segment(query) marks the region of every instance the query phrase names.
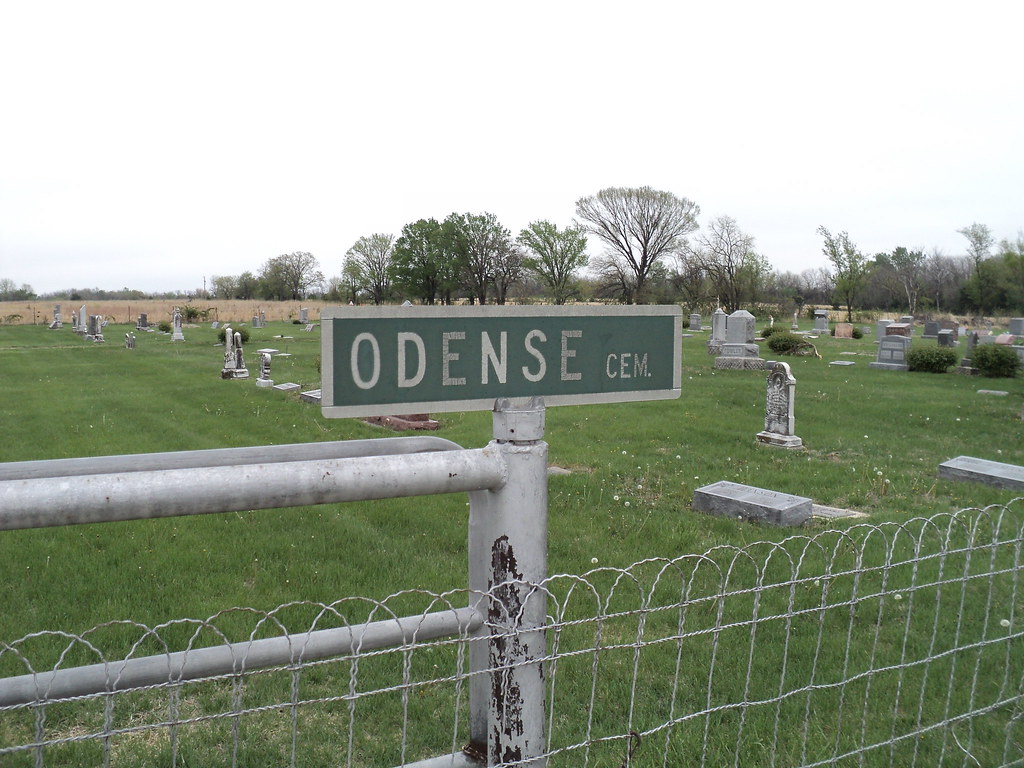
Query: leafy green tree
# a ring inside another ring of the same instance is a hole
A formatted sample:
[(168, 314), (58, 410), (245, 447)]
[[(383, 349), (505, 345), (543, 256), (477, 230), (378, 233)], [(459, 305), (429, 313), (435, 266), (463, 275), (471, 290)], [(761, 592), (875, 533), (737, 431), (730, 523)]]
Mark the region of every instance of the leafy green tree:
[(584, 231), (579, 226), (570, 226), (562, 230), (548, 220), (538, 220), (531, 223), (521, 231), (517, 241), (530, 252), (523, 259), (523, 267), (541, 282), (551, 294), (554, 304), (562, 306), (576, 291), (576, 272), (587, 265), (587, 239)]
[(834, 236), (823, 226), (819, 226), (817, 231), (824, 239), (823, 252), (832, 264), (834, 270), (835, 292), (846, 303), (847, 313), (847, 322), (852, 322), (852, 307), (857, 297), (866, 284), (870, 273), (870, 268), (867, 258), (858, 250), (845, 231), (841, 232)]
[(1018, 232), (1015, 242), (1008, 239), (1000, 240), (999, 249), (999, 256), (1003, 261), (1008, 283), (1008, 308), (1016, 313), (1024, 312), (1024, 231)]
[(442, 227), (442, 239), (453, 259), (458, 264), (461, 283), (472, 299), (482, 304), (486, 304), (490, 286), (494, 285), (502, 259), (506, 259), (513, 246), (510, 231), (500, 224), (494, 214), (453, 214), (447, 217)]
[(607, 249), (596, 265), (605, 285), (618, 286), (624, 299), (629, 303), (646, 301), (646, 282), (656, 263), (663, 258), (682, 253), (685, 249), (687, 236), (698, 228), (699, 206), (686, 198), (646, 186), (638, 188), (606, 188), (592, 196), (580, 198), (576, 204), (576, 213), (585, 232), (594, 235)]
[(265, 263), (260, 277), (263, 284), (264, 296), (271, 299), (288, 300), (303, 299), (311, 290), (323, 287), (324, 278), (316, 258), (311, 253), (299, 251), (274, 257)]
[(405, 225), (395, 242), (392, 255), (392, 277), (394, 285), (404, 296), (419, 300), (426, 304), (433, 304), (440, 298), (443, 302), (447, 294), (449, 304), (453, 284), (453, 270), (445, 264), (446, 256), (442, 241), (442, 226), (435, 218), (428, 218)]
[(369, 236), (360, 237), (346, 254), (343, 272), (347, 275), (351, 274), (360, 288), (368, 294), (374, 305), (381, 305), (390, 296), (393, 270), (394, 235), (377, 233)]
[(991, 309), (994, 304), (992, 297), (987, 294), (994, 285), (990, 285), (993, 277), (990, 270), (982, 270), (982, 264), (989, 258), (991, 249), (994, 243), (994, 238), (988, 226), (983, 224), (973, 223), (971, 225), (956, 231), (968, 240), (968, 255), (974, 267), (972, 278), (973, 284), (965, 289), (964, 293), (975, 308), (983, 312)]

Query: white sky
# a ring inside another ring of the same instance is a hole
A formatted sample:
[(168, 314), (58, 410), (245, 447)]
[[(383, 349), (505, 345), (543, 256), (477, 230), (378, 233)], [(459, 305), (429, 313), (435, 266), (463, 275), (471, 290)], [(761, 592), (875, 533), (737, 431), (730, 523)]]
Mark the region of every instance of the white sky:
[(695, 200), (703, 222), (722, 214), (733, 216), (777, 270), (825, 266), (817, 226), (844, 231), (868, 255), (902, 245), (961, 254), (967, 241), (955, 231), (974, 222), (986, 223), (998, 239), (1015, 237), (1024, 224), (1024, 69), (1019, 56), (1024, 4), (1010, 0), (888, 2), (557, 2), (142, 2), (11, 0), (0, 7), (0, 276), (45, 292), (76, 287), (194, 290), (212, 275), (258, 271), (268, 258), (301, 249), (316, 255), (326, 276), (338, 275), (346, 251), (361, 235), (399, 230), (420, 217), (492, 211), (514, 234), (535, 218), (571, 224), (576, 199), (609, 186), (652, 186)]

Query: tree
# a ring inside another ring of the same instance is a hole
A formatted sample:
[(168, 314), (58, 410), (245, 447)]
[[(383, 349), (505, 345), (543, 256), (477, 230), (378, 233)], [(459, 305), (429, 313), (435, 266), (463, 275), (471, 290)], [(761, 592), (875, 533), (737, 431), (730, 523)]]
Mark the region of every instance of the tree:
[[(631, 285), (621, 291), (631, 301), (644, 302), (647, 280), (654, 265), (662, 258), (680, 253), (686, 248), (686, 236), (698, 228), (699, 206), (685, 198), (646, 186), (638, 188), (606, 188), (591, 196), (578, 199), (575, 212), (582, 221), (581, 228), (601, 241), (607, 249), (600, 266), (602, 273), (608, 275), (615, 274), (628, 279)], [(621, 262), (619, 267), (609, 271), (609, 260)]]
[(8, 278), (2, 278), (0, 281), (0, 301), (22, 301), (35, 299), (36, 295), (31, 285), (27, 284), (22, 284), (20, 288), (16, 287), (14, 281)]
[(999, 246), (1000, 256), (1004, 262), (1010, 286), (1009, 291), (1009, 305), (1015, 312), (1024, 311), (1024, 231), (1019, 231), (1015, 242), (1008, 239), (1001, 240)]
[(902, 288), (907, 301), (908, 311), (912, 316), (916, 311), (918, 298), (924, 286), (925, 253), (920, 249), (912, 251), (900, 245), (890, 254), (879, 254), (879, 261), (891, 270), (896, 281)]
[(213, 275), (211, 279), (212, 292), (214, 297), (222, 299), (232, 299), (237, 298), (236, 294), (238, 290), (239, 278), (232, 276), (225, 276)]
[(461, 282), (471, 297), (483, 304), (487, 302), (488, 289), (494, 282), (499, 260), (512, 248), (510, 231), (500, 224), (494, 214), (452, 214), (445, 220), (443, 227), (443, 240), (458, 264)]
[(754, 293), (765, 276), (770, 270), (766, 262), (753, 251), (754, 238), (744, 233), (738, 226), (735, 220), (727, 216), (720, 216), (709, 223), (707, 233), (699, 236), (694, 254), (701, 268), (709, 278), (718, 295), (725, 305), (725, 311), (730, 313), (740, 309), (744, 300), (753, 301), (755, 297)]
[(261, 274), (266, 298), (285, 300), (303, 299), (311, 289), (323, 287), (324, 278), (316, 258), (310, 253), (301, 251), (282, 255), (268, 260), (264, 266)]
[(419, 220), (405, 226), (394, 244), (392, 259), (393, 283), (404, 295), (421, 300), (426, 304), (433, 304), (438, 300), (445, 304), (451, 304), (452, 293), (457, 287), (457, 254), (446, 239), (443, 225), (433, 218)]
[(524, 268), (537, 278), (549, 291), (555, 304), (562, 305), (575, 293), (575, 272), (587, 265), (588, 259), (586, 252), (587, 242), (585, 233), (579, 226), (570, 226), (560, 231), (555, 224), (545, 220), (531, 222), (518, 236), (518, 242), (530, 252), (523, 260)]
[(845, 231), (833, 236), (824, 226), (820, 226), (817, 231), (824, 239), (823, 252), (832, 264), (835, 271), (835, 291), (843, 300), (847, 308), (847, 322), (852, 322), (852, 306), (867, 281), (870, 271), (867, 259), (854, 245)]
[(986, 294), (990, 275), (982, 274), (982, 263), (989, 258), (991, 248), (994, 243), (994, 238), (988, 226), (983, 224), (974, 223), (957, 231), (968, 240), (968, 255), (972, 262), (974, 267), (972, 278), (974, 283), (968, 293), (970, 299), (980, 311), (984, 312), (990, 303), (989, 298)]
[(381, 305), (390, 296), (393, 268), (394, 235), (377, 233), (369, 236), (360, 237), (346, 254), (343, 272), (351, 275), (362, 290), (368, 294), (374, 305)]
[(521, 280), (524, 272), (524, 252), (520, 244), (512, 240), (509, 231), (505, 230), (506, 235), (502, 240), (494, 253), (492, 269), (492, 280), (495, 292), (495, 302), (499, 305), (504, 305), (510, 287)]

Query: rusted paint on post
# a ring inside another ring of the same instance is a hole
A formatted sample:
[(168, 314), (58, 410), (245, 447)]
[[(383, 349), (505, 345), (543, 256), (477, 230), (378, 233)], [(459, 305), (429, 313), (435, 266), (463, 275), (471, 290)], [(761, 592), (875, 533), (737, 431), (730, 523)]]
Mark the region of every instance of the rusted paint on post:
[(547, 445), (543, 442), (544, 402), (536, 397), (525, 407), (515, 407), (507, 400), (498, 400), (494, 413), (494, 440), (489, 447), (499, 451), (507, 468), (507, 480), (501, 488), (472, 494), (470, 529), (470, 587), (477, 596), (473, 606), (488, 616), (487, 627), (477, 634), (470, 652), (474, 670), (489, 669), (489, 675), (475, 675), (471, 685), (471, 736), (474, 744), (486, 744), (488, 766), (511, 762), (538, 768), (546, 764), (545, 753), (544, 682), (542, 659), (546, 651), (545, 633), (546, 603), (544, 592), (534, 587), (547, 576)]

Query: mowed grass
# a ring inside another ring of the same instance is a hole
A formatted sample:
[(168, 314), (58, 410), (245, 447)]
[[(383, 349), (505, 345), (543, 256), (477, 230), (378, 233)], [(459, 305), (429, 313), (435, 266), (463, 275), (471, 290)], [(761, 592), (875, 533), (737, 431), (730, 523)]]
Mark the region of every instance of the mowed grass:
[[(984, 486), (937, 480), (937, 464), (960, 454), (1024, 464), (1020, 415), (1024, 381), (870, 371), (872, 340), (817, 340), (823, 359), (789, 358), (797, 382), (796, 429), (807, 447), (792, 452), (755, 444), (764, 422), (765, 377), (763, 372), (714, 371), (702, 333), (684, 340), (683, 397), (673, 401), (548, 409), (546, 434), (551, 462), (572, 472), (549, 480), (549, 564), (551, 573), (582, 573), (598, 565), (622, 568), (645, 558), (695, 555), (717, 546), (781, 540), (793, 532), (697, 514), (690, 509), (694, 487), (725, 479), (811, 497), (818, 503), (861, 510), (876, 524), (1007, 502), (1017, 494)], [(462, 495), (0, 533), (0, 578), (5, 587), (0, 643), (43, 629), (80, 633), (102, 622), (130, 620), (152, 626), (186, 617), (204, 618), (239, 605), (266, 611), (295, 600), (326, 604), (355, 595), (378, 600), (404, 589), (444, 591), (466, 587), (467, 500)], [(186, 342), (140, 333), (135, 351), (122, 348), (126, 326), (107, 326), (105, 345), (89, 344), (65, 329), (0, 326), (0, 462), (379, 437), (391, 434), (356, 420), (329, 420), (296, 396), (255, 387), (256, 349), (273, 346), (293, 356), (274, 359), (272, 378), (316, 387), (319, 334), (283, 321), (255, 331), (246, 349), (253, 379), (221, 381), (222, 350), (209, 326), (185, 328)], [(747, 678), (762, 686), (756, 698), (769, 698), (779, 686), (780, 663), (793, 679), (819, 683), (835, 675), (807, 668), (823, 633), (831, 655), (854, 672), (869, 664), (878, 645), (924, 647), (955, 632), (956, 611), (926, 613), (905, 639), (900, 623), (846, 657), (847, 634), (857, 637), (902, 607), (879, 596), (857, 615), (810, 612), (793, 620), (820, 630), (784, 646), (789, 624), (782, 617), (764, 624), (756, 643), (757, 668), (750, 667), (751, 631), (744, 626), (737, 642), (717, 644), (712, 703), (741, 700)], [(860, 719), (881, 732), (926, 698), (927, 677), (914, 670), (904, 679), (877, 685), (872, 698), (857, 699), (855, 737), (839, 733), (840, 695), (813, 700), (818, 716), (807, 723), (805, 700), (786, 701), (760, 717), (728, 709), (677, 732), (664, 748), (680, 759), (699, 755), (704, 731), (720, 732), (723, 750), (751, 741), (786, 756), (783, 765), (818, 757), (860, 735)], [(599, 677), (611, 680), (593, 714), (588, 709), (591, 660), (565, 662), (553, 731), (579, 737), (586, 717), (594, 718), (594, 735), (625, 733), (637, 618), (609, 622), (602, 631), (624, 649), (600, 656)], [(670, 643), (643, 651), (635, 726), (650, 727), (668, 715), (667, 705), (704, 706), (709, 672), (669, 691), (677, 649)], [(302, 710), (302, 753), (314, 764), (346, 743), (347, 706)], [(353, 735), (355, 754), (370, 764), (392, 764), (403, 703), (396, 695), (373, 700), (373, 717), (392, 726)], [(249, 719), (243, 764), (276, 764), (290, 748), (290, 726)], [(442, 436), (472, 448), (490, 440), (489, 413), (439, 414)], [(803, 583), (763, 594), (762, 614), (784, 616), (801, 600), (810, 605), (841, 600)], [(230, 762), (230, 756), (210, 752), (231, 728), (214, 723), (192, 727), (196, 764)], [(731, 598), (729, 605), (695, 604), (688, 627), (708, 626), (717, 614), (751, 617), (747, 598)], [(328, 697), (349, 680), (348, 669), (306, 671), (303, 685)], [(453, 704), (438, 686), (425, 685), (413, 699), (424, 722)], [(137, 763), (167, 764), (167, 746), (133, 738), (120, 742)], [(453, 672), (455, 654), (443, 649), (416, 656), (426, 667), (414, 680)], [(1023, 608), (971, 594), (965, 606), (988, 631), (992, 602), (1008, 617)], [(359, 680), (384, 685), (396, 666), (385, 659), (361, 665)], [(256, 679), (249, 693), (288, 701), (287, 684)], [(988, 658), (980, 668), (981, 691), (998, 684), (1007, 669), (989, 668)], [(891, 577), (911, 594), (929, 579), (923, 571)], [(865, 593), (875, 574), (852, 586), (849, 577), (831, 587), (840, 594)], [(765, 575), (739, 568), (729, 587), (765, 583)], [(243, 640), (252, 626), (229, 615), (219, 623)], [(709, 634), (687, 642), (696, 660), (710, 656)], [(626, 746), (615, 740), (597, 762), (619, 764)], [(410, 736), (413, 752), (437, 752), (436, 738)], [(229, 693), (204, 694), (203, 705), (230, 710)], [(107, 629), (112, 645), (131, 643), (138, 632)], [(804, 533), (847, 528), (850, 522), (813, 522)], [(670, 634), (679, 617), (672, 615), (644, 629)], [(963, 669), (933, 673), (933, 680), (962, 682)], [(298, 608), (292, 631), (309, 628), (309, 612)], [(567, 617), (594, 615), (589, 606), (567, 608)], [(1005, 398), (977, 394), (981, 388), (1007, 390)], [(67, 759), (89, 765), (93, 753), (86, 751)], [(362, 605), (345, 614), (358, 621), (370, 608)], [(828, 367), (837, 359), (856, 360), (856, 366)], [(903, 705), (890, 703), (904, 685)]]

